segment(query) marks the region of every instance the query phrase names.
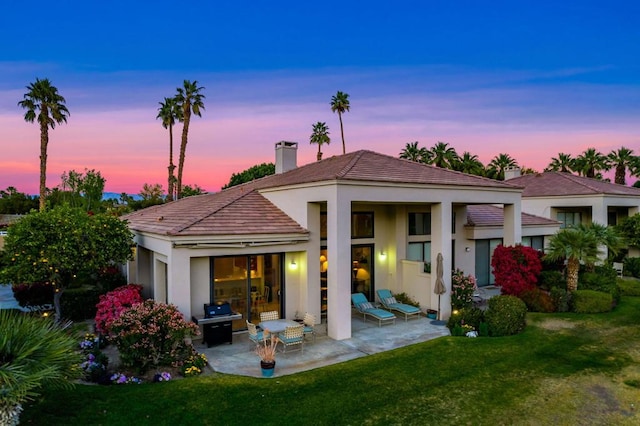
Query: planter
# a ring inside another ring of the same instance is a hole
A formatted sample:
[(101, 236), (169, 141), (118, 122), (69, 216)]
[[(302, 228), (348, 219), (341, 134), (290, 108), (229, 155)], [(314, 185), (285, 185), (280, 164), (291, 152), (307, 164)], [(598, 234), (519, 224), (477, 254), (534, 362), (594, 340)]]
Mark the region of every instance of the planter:
[(427, 317), (431, 319), (436, 319), (437, 317), (437, 311), (432, 309), (427, 309)]
[(274, 372), (275, 366), (275, 361), (271, 362), (260, 361), (260, 364), (262, 372), (262, 376), (265, 377), (272, 377)]

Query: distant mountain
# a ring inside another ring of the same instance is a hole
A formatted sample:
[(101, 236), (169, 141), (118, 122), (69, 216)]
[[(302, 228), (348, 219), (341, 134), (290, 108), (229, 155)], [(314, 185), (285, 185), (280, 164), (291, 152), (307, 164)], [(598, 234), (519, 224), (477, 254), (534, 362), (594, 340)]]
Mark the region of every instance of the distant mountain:
[[(121, 193), (109, 192), (104, 192), (103, 195), (103, 200), (111, 199), (115, 199), (119, 201)], [(127, 194), (135, 200), (139, 200), (143, 198), (138, 194)]]

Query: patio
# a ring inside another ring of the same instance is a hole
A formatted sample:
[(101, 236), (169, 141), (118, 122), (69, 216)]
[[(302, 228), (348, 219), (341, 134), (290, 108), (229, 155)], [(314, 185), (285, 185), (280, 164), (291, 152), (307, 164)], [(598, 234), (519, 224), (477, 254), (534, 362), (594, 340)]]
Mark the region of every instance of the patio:
[[(451, 334), (445, 325), (432, 324), (433, 320), (423, 317), (406, 322), (401, 319), (396, 320), (395, 324), (385, 325), (378, 327), (377, 323), (369, 321), (363, 323), (361, 314), (352, 316), (352, 338), (340, 341), (327, 338), (325, 323), (316, 327), (316, 341), (307, 340), (303, 352), (297, 351), (284, 354), (278, 353), (274, 377), (283, 376), (326, 366), (409, 345), (426, 341)], [(254, 344), (249, 344), (248, 333), (235, 333), (233, 337), (233, 345), (222, 344), (209, 348), (198, 339), (193, 343), (196, 349), (207, 356), (210, 365), (216, 372), (254, 377), (262, 377), (258, 357), (253, 351)]]

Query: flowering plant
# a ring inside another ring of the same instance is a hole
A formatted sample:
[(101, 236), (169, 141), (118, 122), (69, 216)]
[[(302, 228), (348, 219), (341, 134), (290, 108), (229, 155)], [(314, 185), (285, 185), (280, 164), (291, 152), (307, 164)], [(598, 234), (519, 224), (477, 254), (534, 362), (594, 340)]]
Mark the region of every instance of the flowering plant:
[(171, 380), (171, 374), (167, 372), (161, 372), (163, 373), (158, 373), (154, 375), (153, 381), (156, 382), (168, 381)]
[(477, 288), (476, 280), (474, 276), (470, 275), (465, 276), (461, 270), (457, 269), (453, 272), (451, 280), (452, 284), (451, 301), (452, 309), (460, 309), (471, 306), (473, 302), (473, 295)]
[(90, 333), (86, 333), (83, 340), (80, 343), (80, 347), (83, 351), (84, 352), (90, 352), (94, 349), (97, 349), (99, 346), (99, 338), (94, 334)]
[(132, 376), (127, 377), (125, 374), (119, 373), (115, 373), (110, 377), (110, 381), (115, 384), (141, 384), (142, 380), (136, 377)]
[(183, 362), (181, 363), (180, 368), (181, 374), (185, 377), (197, 376), (202, 373), (202, 369), (206, 366), (208, 361), (206, 356), (201, 353), (199, 354), (194, 350), (193, 354)]
[(110, 334), (110, 329), (112, 322), (119, 317), (121, 313), (134, 305), (143, 301), (141, 294), (142, 286), (134, 284), (129, 284), (124, 286), (119, 287), (112, 291), (100, 296), (99, 302), (97, 305), (97, 311), (95, 319), (96, 329), (99, 333), (106, 335)]

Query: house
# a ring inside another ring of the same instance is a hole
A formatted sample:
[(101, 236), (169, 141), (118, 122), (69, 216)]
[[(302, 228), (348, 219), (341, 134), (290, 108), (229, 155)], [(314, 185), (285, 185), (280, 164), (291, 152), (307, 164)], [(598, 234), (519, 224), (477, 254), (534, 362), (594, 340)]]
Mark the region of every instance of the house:
[(562, 228), (580, 224), (598, 223), (605, 225), (615, 225), (624, 219), (640, 212), (640, 188), (630, 187), (562, 172), (546, 172), (519, 176), (518, 170), (515, 170), (515, 176), (507, 181), (524, 188), (522, 195), (522, 210), (535, 215), (557, 220)]
[[(201, 314), (205, 303), (228, 301), (244, 318), (233, 323), (234, 330), (245, 329), (244, 319), (257, 322), (259, 311), (276, 309), (286, 318), (309, 312), (326, 323), (329, 337), (340, 340), (351, 337), (351, 292), (362, 292), (373, 302), (376, 288), (388, 288), (395, 292), (407, 292), (425, 308), (437, 308), (437, 299), (433, 293), (436, 276), (425, 267), (439, 252), (443, 254), (445, 271), (458, 267), (467, 273), (474, 273), (478, 257), (486, 261), (492, 241), (497, 238), (507, 246), (521, 242), (522, 238), (551, 235), (559, 228), (556, 221), (521, 214), (521, 186), (443, 169), (364, 150), (333, 157), (297, 167), (297, 142), (276, 143), (276, 174), (215, 193), (190, 197), (125, 215), (137, 243), (135, 260), (129, 264), (129, 281), (143, 284), (146, 296), (176, 305), (187, 318)], [(441, 318), (450, 316), (450, 295), (448, 291), (441, 296)], [(450, 289), (450, 276), (444, 274), (445, 285)]]

